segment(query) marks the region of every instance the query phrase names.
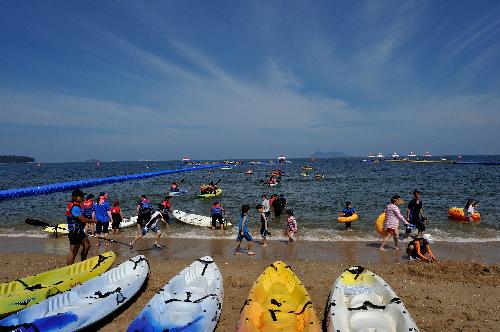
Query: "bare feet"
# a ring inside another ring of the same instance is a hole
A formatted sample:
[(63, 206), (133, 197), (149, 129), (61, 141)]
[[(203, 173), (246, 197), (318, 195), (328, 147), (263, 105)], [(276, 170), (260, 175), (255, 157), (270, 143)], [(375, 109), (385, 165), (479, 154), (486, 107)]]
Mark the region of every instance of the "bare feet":
[(379, 250), (381, 251), (385, 251), (387, 250), (382, 247), (380, 247)]
[(267, 247), (267, 243), (263, 243), (262, 245), (263, 247)]
[(249, 250), (248, 255), (254, 255), (256, 254), (252, 251), (250, 251)]
[(240, 255), (240, 251), (238, 250), (237, 249), (234, 253), (234, 255)]
[(395, 250), (400, 250), (400, 247), (395, 247)]

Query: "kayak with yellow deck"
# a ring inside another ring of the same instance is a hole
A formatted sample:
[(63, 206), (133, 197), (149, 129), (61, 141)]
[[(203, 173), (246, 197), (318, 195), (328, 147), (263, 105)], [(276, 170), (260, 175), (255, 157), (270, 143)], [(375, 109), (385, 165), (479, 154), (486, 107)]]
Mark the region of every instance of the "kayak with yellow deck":
[(105, 272), (113, 263), (116, 257), (115, 253), (110, 251), (102, 254), (74, 264), (35, 275), (0, 284), (0, 316), (19, 311), (42, 301), (49, 297), (66, 291), (77, 285), (93, 278)]
[(289, 266), (280, 261), (276, 261), (264, 270), (264, 271), (257, 279), (253, 285), (248, 298), (245, 303), (241, 312), (237, 329), (240, 332), (248, 332), (265, 331), (269, 332), (286, 331), (294, 331), (317, 332), (321, 331), (321, 325), (311, 300), (307, 291), (300, 280), (293, 272)]
[(59, 224), (55, 226), (49, 226), (44, 228), (43, 231), (49, 233), (56, 235), (66, 235), (69, 233), (68, 229), (68, 224), (66, 223), (62, 223), (64, 224)]
[(200, 194), (196, 197), (201, 198), (210, 198), (214, 197), (219, 196), (222, 194), (222, 189), (217, 189), (215, 193)]

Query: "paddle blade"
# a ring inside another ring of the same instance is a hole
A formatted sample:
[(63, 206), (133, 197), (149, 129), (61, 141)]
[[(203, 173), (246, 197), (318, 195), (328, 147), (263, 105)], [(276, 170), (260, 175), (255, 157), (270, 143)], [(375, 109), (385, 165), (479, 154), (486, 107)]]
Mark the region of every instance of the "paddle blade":
[(35, 219), (29, 218), (28, 217), (25, 221), (25, 223), (30, 225), (42, 227), (46, 227), (50, 226), (49, 224), (43, 221)]

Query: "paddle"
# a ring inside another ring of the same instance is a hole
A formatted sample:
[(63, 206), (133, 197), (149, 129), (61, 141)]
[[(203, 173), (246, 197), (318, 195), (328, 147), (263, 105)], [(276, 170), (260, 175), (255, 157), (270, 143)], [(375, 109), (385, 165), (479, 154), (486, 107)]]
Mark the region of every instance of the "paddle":
[[(43, 221), (35, 219), (29, 218), (25, 219), (25, 223), (33, 226), (46, 227), (54, 227), (54, 229), (63, 229), (57, 225), (53, 226)], [(102, 237), (93, 235), (93, 237), (97, 238), (111, 242), (121, 244), (130, 247), (129, 243), (122, 242), (115, 240)]]

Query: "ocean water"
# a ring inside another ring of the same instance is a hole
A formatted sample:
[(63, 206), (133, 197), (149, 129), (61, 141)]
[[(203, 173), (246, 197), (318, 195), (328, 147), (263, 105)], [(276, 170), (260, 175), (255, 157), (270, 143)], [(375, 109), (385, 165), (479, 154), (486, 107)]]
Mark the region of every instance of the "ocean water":
[[(500, 241), (500, 166), (403, 163), (364, 163), (361, 158), (337, 158), (332, 159), (322, 159), (312, 162), (306, 159), (292, 159), (292, 164), (278, 165), (255, 165), (245, 164), (229, 170), (216, 169), (177, 174), (141, 180), (84, 188), (84, 192), (97, 194), (102, 191), (109, 192), (111, 201), (118, 199), (125, 217), (133, 216), (140, 194), (148, 194), (154, 203), (161, 203), (162, 196), (168, 191), (171, 181), (183, 181), (183, 187), (189, 190), (188, 194), (171, 200), (173, 208), (208, 216), (212, 200), (196, 199), (199, 185), (206, 182), (220, 180), (219, 187), (223, 189), (223, 195), (217, 198), (226, 208), (226, 217), (235, 225), (243, 203), (252, 205), (251, 218), (253, 235), (257, 237), (260, 226), (257, 211), (253, 208), (260, 200), (261, 194), (284, 194), (298, 221), (301, 239), (315, 241), (349, 240), (372, 241), (380, 238), (374, 230), (374, 221), (388, 203), (392, 195), (399, 194), (407, 203), (412, 197), (411, 193), (415, 188), (421, 191), (426, 216), (430, 219), (427, 230), (435, 240), (454, 241)], [(81, 179), (155, 171), (182, 167), (178, 161), (153, 162), (104, 162), (98, 166), (94, 163), (72, 163), (0, 165), (0, 188), (7, 189)], [(49, 236), (40, 229), (23, 223), (27, 217), (39, 219), (54, 224), (65, 222), (65, 208), (71, 192), (65, 192), (0, 201), (0, 236), (23, 236), (42, 237)], [(463, 223), (448, 220), (447, 209), (453, 206), (463, 207), (468, 197), (478, 199), (481, 223)], [(211, 234), (209, 230), (175, 222), (167, 232), (169, 237), (194, 238), (210, 238)], [(350, 200), (360, 217), (352, 226), (353, 231), (345, 231), (342, 223), (337, 222), (337, 214), (343, 207), (346, 200)], [(281, 182), (277, 187), (262, 186), (262, 181), (270, 170), (279, 167), (285, 172)], [(309, 173), (323, 172), (327, 178), (319, 180), (301, 176), (302, 168), (306, 163), (316, 168)], [(282, 218), (269, 222), (272, 235), (279, 235), (286, 219)], [(500, 161), (499, 156), (467, 156), (464, 160)], [(227, 231), (224, 237), (234, 238), (235, 229)], [(253, 169), (254, 175), (250, 176), (243, 174), (248, 169)], [(124, 234), (132, 235), (135, 229), (127, 229)], [(406, 216), (406, 204), (401, 209)]]

